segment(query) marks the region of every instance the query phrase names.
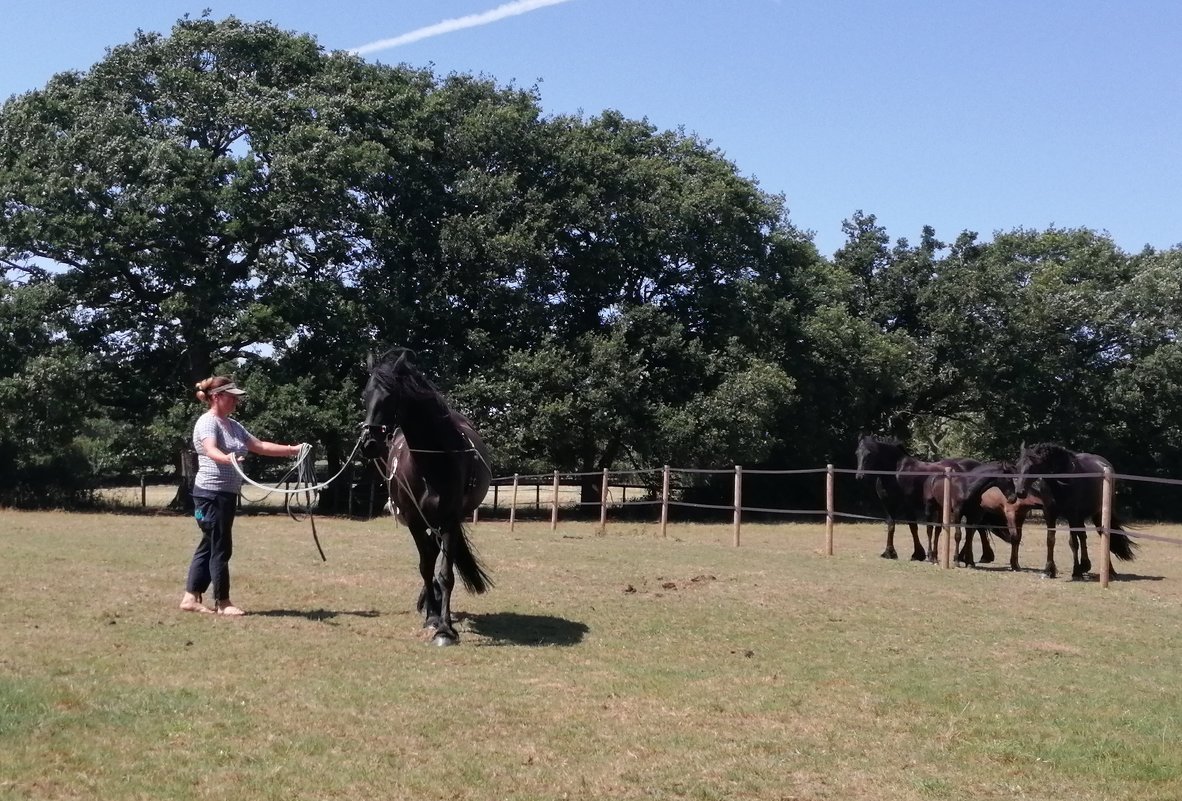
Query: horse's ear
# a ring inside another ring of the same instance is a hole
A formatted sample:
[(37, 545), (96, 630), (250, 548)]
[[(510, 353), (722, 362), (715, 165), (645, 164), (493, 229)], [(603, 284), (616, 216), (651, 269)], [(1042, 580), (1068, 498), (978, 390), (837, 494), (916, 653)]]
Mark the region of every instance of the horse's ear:
[(369, 351), (366, 356), (366, 367), (367, 371), (372, 372), (374, 367), (377, 362), (377, 358), (375, 352)]
[(1020, 444), (1020, 453), (1025, 452), (1026, 450), (1026, 445), (1024, 439), (1023, 439)]

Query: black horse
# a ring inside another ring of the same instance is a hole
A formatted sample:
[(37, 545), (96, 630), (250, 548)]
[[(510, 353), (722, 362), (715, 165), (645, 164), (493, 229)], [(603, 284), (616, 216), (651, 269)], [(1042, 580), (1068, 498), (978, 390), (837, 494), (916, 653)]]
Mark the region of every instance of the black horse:
[[(1054, 560), (1055, 528), (1059, 518), (1065, 519), (1069, 527), (1069, 542), (1073, 557), (1073, 578), (1082, 578), (1092, 569), (1087, 550), (1085, 523), (1089, 519), (1099, 533), (1102, 525), (1101, 511), (1103, 496), (1103, 470), (1113, 468), (1104, 457), (1095, 454), (1075, 452), (1055, 443), (1042, 443), (1027, 447), (1023, 446), (1016, 467), (1017, 474), (1013, 484), (1011, 500), (1027, 497), (1035, 483), (1042, 499), (1047, 526), (1047, 562), (1044, 572), (1048, 578), (1058, 575)], [(1110, 535), (1110, 552), (1122, 561), (1134, 560), (1137, 546), (1123, 531), (1113, 514)], [(1043, 476), (1070, 476), (1070, 474), (1083, 474), (1079, 477), (1038, 477)]]
[(465, 519), (483, 499), (491, 479), (485, 447), (471, 423), (463, 415), (451, 410), (439, 390), (409, 361), (410, 351), (398, 349), (388, 352), (372, 367), (364, 395), (366, 411), (362, 451), (367, 458), (386, 459), (384, 474), (387, 478), (390, 498), (400, 519), (408, 526), (419, 552), (419, 567), (423, 582), (417, 606), (425, 615), (424, 628), (432, 631), (436, 645), (452, 645), (459, 639), (451, 619), (451, 597), (456, 571), (470, 593), (484, 593), (493, 583), (471, 547), (464, 525)]
[[(942, 474), (946, 466), (959, 473), (977, 463), (967, 459), (945, 459), (934, 462), (924, 462), (910, 456), (898, 440), (867, 435), (860, 438), (856, 451), (857, 468), (856, 477), (861, 480), (869, 473), (875, 473), (875, 489), (884, 507), (887, 530), (886, 548), (880, 556), (892, 559), (898, 559), (894, 544), (894, 532), (897, 519), (907, 523), (913, 538), (913, 561), (923, 561), (928, 555), (919, 541), (918, 520), (928, 514), (927, 480), (930, 474)], [(929, 527), (929, 546), (931, 535)]]

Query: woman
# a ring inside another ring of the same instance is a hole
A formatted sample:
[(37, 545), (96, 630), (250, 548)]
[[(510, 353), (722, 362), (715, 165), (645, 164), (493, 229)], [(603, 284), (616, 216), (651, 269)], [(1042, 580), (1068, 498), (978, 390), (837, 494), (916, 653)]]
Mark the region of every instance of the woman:
[[(196, 397), (210, 408), (195, 422), (192, 441), (198, 456), (198, 468), (193, 491), (196, 520), (203, 535), (189, 567), (185, 593), (180, 604), (181, 610), (203, 613), (216, 613), (228, 616), (240, 616), (245, 613), (230, 600), (230, 580), (228, 566), (232, 553), (232, 531), (239, 490), (243, 479), (232, 462), (248, 452), (273, 457), (294, 457), (300, 452), (300, 445), (287, 445), (258, 440), (231, 416), (245, 392), (225, 376), (215, 376), (197, 383)], [(214, 608), (210, 609), (203, 603), (203, 595), (212, 583)]]

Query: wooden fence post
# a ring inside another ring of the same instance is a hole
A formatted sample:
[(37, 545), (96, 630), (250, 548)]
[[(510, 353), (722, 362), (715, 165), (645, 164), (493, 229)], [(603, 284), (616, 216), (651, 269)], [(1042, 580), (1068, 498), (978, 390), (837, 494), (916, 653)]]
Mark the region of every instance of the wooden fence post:
[(606, 529), (608, 494), (609, 473), (607, 468), (603, 468), (601, 491), (600, 532), (604, 533)]
[(952, 520), (951, 497), (951, 467), (944, 467), (943, 498), (942, 502), (943, 512), (942, 522), (944, 539), (941, 543), (941, 562), (944, 569), (951, 569), (951, 545), (952, 535), (951, 526)]
[(740, 465), (735, 465), (734, 492), (733, 537), (733, 543), (734, 547), (740, 547), (740, 533), (742, 505), (742, 469)]
[(551, 530), (555, 531), (557, 527), (558, 515), (559, 493), (560, 484), (559, 471), (555, 470), (553, 474), (553, 482), (552, 489), (553, 495), (552, 499), (551, 520)]
[(141, 473), (140, 480), (140, 487), (141, 507), (146, 507), (146, 489), (147, 483), (145, 474)]
[(1100, 542), (1101, 546), (1100, 561), (1100, 583), (1102, 588), (1107, 588), (1110, 580), (1111, 569), (1110, 536), (1114, 488), (1113, 476), (1110, 467), (1105, 467), (1103, 471), (1103, 493), (1102, 498)]
[(353, 518), (354, 514), (354, 492), (356, 481), (356, 471), (355, 464), (350, 463), (348, 471), (347, 485), (347, 514), (349, 518)]
[(834, 489), (835, 477), (833, 464), (827, 464), (826, 469), (826, 518), (825, 551), (827, 556), (832, 556), (834, 552), (833, 545), (834, 515)]
[(515, 522), (515, 518), (518, 488), (519, 484), (519, 474), (515, 472), (513, 479), (512, 491), (510, 504), (509, 517), (509, 531), (513, 533)]
[(670, 469), (668, 465), (663, 466), (662, 495), (660, 520), (660, 529), (662, 538), (667, 536), (667, 529), (670, 487)]

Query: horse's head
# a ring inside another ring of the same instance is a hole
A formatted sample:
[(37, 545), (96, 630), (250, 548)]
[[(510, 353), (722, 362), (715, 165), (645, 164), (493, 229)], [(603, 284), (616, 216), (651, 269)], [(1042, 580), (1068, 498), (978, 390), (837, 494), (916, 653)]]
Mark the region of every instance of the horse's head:
[(372, 369), (363, 394), (363, 404), (367, 414), (362, 425), (362, 434), (361, 453), (366, 458), (378, 458), (385, 455), (387, 442), (396, 426), (396, 421), (391, 396), (378, 378), (375, 370)]
[(389, 351), (379, 358), (369, 357), (369, 376), (362, 398), (366, 414), (363, 424), (361, 451), (364, 458), (380, 458), (386, 454), (387, 444), (399, 424), (403, 395), (401, 378), (411, 369), (407, 360), (410, 351), (400, 348)]
[(894, 470), (899, 461), (905, 454), (901, 444), (893, 440), (884, 440), (874, 436), (867, 435), (860, 438), (856, 451), (856, 478), (861, 479), (865, 477), (867, 471), (875, 471)]
[(1007, 503), (1015, 503), (1018, 498), (1016, 487), (1017, 471), (1014, 463), (1007, 461), (997, 461), (982, 465), (981, 469), (990, 471), (994, 475), (989, 484), (998, 488), (1005, 496)]
[(864, 478), (870, 447), (868, 442), (869, 436), (862, 436), (859, 440), (855, 453), (856, 457), (856, 478), (860, 480)]
[(1028, 447), (1023, 443), (1015, 468), (1016, 475), (1014, 480), (1013, 495), (1007, 495), (1010, 502), (1027, 497), (1038, 474), (1070, 472), (1070, 453), (1060, 446), (1048, 443), (1037, 444)]

